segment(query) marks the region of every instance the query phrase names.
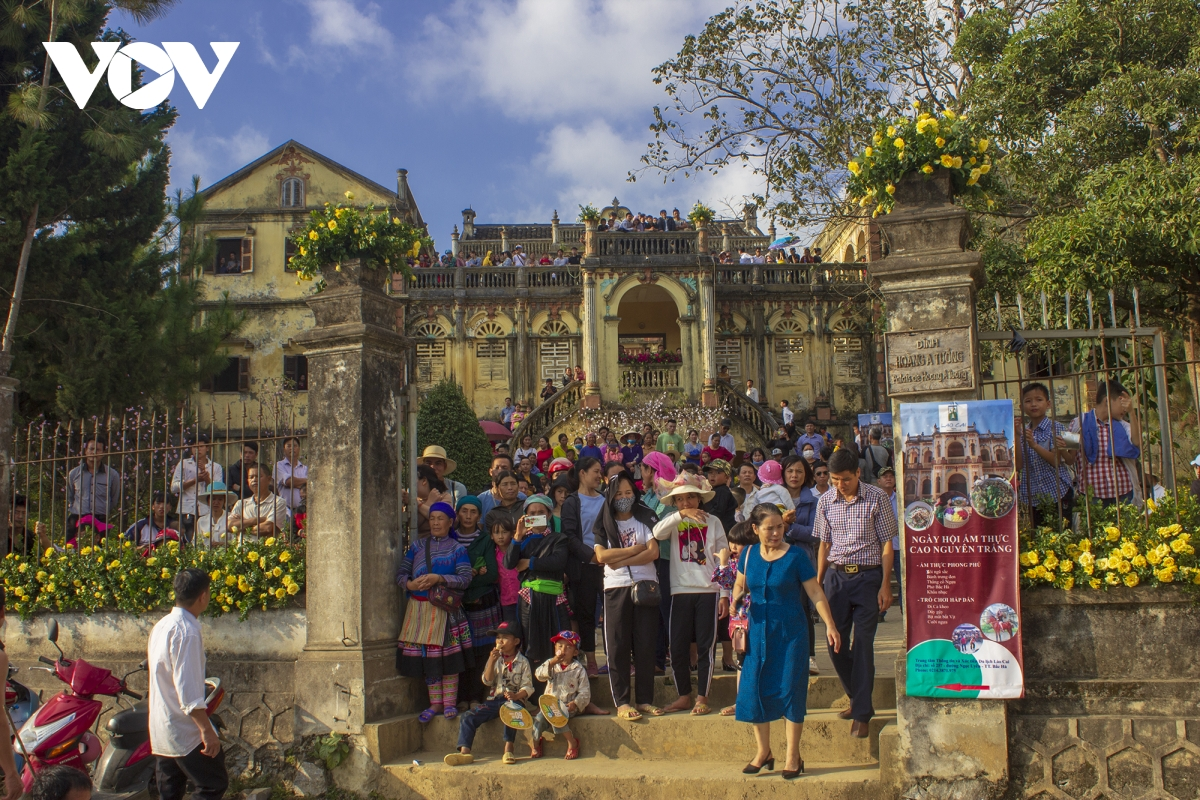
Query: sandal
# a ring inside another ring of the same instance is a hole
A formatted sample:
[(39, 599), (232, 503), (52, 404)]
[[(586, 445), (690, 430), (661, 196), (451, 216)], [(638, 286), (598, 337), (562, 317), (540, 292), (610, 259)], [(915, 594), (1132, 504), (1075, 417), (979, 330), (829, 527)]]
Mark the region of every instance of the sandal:
[(731, 705), (721, 709), (719, 715), (723, 717), (733, 717), (736, 713), (736, 705)]
[(666, 712), (660, 708), (650, 704), (637, 706), (637, 710), (651, 716), (658, 717), (663, 716)]
[(509, 765), (513, 765), (517, 763), (517, 760), (514, 754), (507, 751), (503, 753), (501, 760), (502, 764)]
[(623, 710), (618, 710), (617, 715), (619, 719), (627, 721), (636, 721), (641, 720), (642, 716), (638, 709), (631, 707)]
[(544, 756), (543, 746), (539, 737), (531, 743), (531, 752), (530, 757), (534, 759), (541, 758)]
[(575, 742), (574, 747), (569, 747), (565, 756), (565, 760), (574, 760), (580, 757), (581, 743), (578, 737), (575, 737)]
[(444, 717), (448, 720), (452, 720), (456, 718), (459, 714), (458, 710), (456, 706), (445, 706), (443, 713)]
[(431, 707), (420, 713), (417, 720), (422, 723), (428, 723), (441, 712), (442, 714), (442, 709), (436, 709)]
[(709, 714), (711, 710), (707, 704), (696, 702), (689, 713), (693, 716), (701, 716)]

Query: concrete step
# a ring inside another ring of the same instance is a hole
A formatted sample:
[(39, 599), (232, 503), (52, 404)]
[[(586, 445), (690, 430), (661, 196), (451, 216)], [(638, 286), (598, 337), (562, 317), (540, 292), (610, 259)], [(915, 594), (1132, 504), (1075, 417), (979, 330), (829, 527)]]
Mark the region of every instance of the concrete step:
[[(721, 717), (715, 712), (702, 717), (679, 713), (632, 722), (612, 716), (581, 716), (571, 720), (572, 731), (581, 739), (583, 756), (602, 755), (612, 759), (665, 761), (674, 760), (696, 763), (736, 761), (754, 753), (753, 728), (730, 717)], [(834, 710), (819, 710), (806, 716), (801, 746), (802, 755), (815, 761), (863, 764), (878, 761), (878, 735), (884, 725), (894, 720), (894, 715), (878, 716), (872, 721), (870, 737), (861, 739), (850, 736), (851, 721), (839, 719)], [(456, 750), (460, 722), (440, 717), (421, 727), (421, 750), (445, 754)], [(495, 719), (478, 729), (472, 750), (477, 753), (496, 754), (503, 752), (501, 721)], [(772, 726), (774, 752), (786, 752), (784, 725)], [(565, 741), (556, 736), (556, 741), (546, 743), (548, 753), (560, 757), (566, 753)], [(519, 749), (527, 753), (526, 736), (518, 733)]]
[(779, 774), (784, 765), (777, 760), (776, 771), (743, 776), (741, 769), (754, 754), (753, 746), (743, 750), (739, 760), (713, 764), (690, 761), (665, 762), (621, 761), (598, 757), (566, 762), (557, 753), (538, 760), (529, 759), (523, 746), (518, 748), (519, 761), (513, 765), (503, 765), (498, 755), (485, 756), (469, 766), (449, 767), (442, 762), (442, 752), (421, 752), (402, 762), (386, 765), (381, 794), (393, 800), (476, 800), (484, 796), (490, 800), (513, 800), (617, 797), (623, 800), (660, 800), (665, 797), (702, 797), (708, 800), (831, 800), (877, 800), (880, 791), (879, 768), (874, 764), (852, 764), (806, 760), (805, 774), (795, 781), (784, 781)]
[[(849, 706), (849, 701), (838, 678), (831, 672), (810, 678), (808, 693), (808, 705), (809, 709), (832, 708), (842, 709)], [(735, 703), (737, 691), (737, 674), (720, 671), (714, 677), (708, 703), (717, 709)], [(873, 702), (877, 712), (895, 710), (896, 704), (895, 677), (876, 676)], [(591, 679), (592, 701), (602, 708), (614, 709), (610, 685), (606, 675)], [(656, 676), (654, 705), (666, 706), (678, 698), (678, 693), (674, 685), (667, 684), (665, 676)], [(693, 693), (696, 686), (696, 676), (692, 675)]]

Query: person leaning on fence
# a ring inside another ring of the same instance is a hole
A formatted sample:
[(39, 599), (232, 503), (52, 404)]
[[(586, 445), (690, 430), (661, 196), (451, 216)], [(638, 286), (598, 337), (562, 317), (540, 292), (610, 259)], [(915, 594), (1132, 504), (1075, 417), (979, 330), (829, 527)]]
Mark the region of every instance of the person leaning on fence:
[(1073, 421), (1069, 430), (1080, 435), (1080, 450), (1084, 458), (1079, 467), (1080, 491), (1090, 492), (1101, 506), (1112, 505), (1119, 502), (1137, 504), (1141, 502), (1137, 460), (1141, 457), (1141, 425), (1136, 415), (1130, 420), (1126, 419), (1133, 405), (1133, 399), (1128, 390), (1115, 379), (1098, 386), (1095, 407)]
[(251, 495), (240, 500), (235, 504), (228, 518), (229, 531), (238, 535), (239, 541), (254, 541), (260, 538), (286, 535), (289, 528), (289, 517), (287, 507), (282, 498), (272, 492), (270, 469), (264, 464), (256, 464), (248, 468), (246, 474), (247, 484), (251, 490)]
[(92, 434), (83, 440), (81, 463), (71, 470), (68, 476), (66, 489), (68, 514), (66, 522), (68, 540), (74, 540), (78, 521), (82, 516), (91, 515), (102, 521), (107, 521), (108, 516), (119, 509), (121, 500), (121, 475), (105, 463), (105, 454), (107, 450), (107, 441), (103, 436)]
[(21, 555), (42, 552), (52, 546), (48, 528), (45, 524), (39, 521), (29, 524), (28, 519), (28, 501), (24, 495), (16, 494), (13, 498), (13, 507), (9, 517), (8, 552)]
[(164, 492), (156, 491), (151, 495), (150, 514), (134, 522), (124, 533), (124, 537), (136, 546), (140, 546), (153, 544), (165, 530), (169, 529), (168, 518), (170, 507), (169, 501)]
[(197, 437), (190, 456), (181, 460), (175, 467), (170, 484), (171, 493), (179, 498), (180, 531), (188, 542), (193, 539), (198, 517), (206, 515), (209, 507), (200, 496), (205, 493), (210, 482), (219, 482), (223, 480), (224, 474), (222, 467), (211, 460), (209, 456), (209, 436), (201, 432)]
[(246, 479), (246, 474), (250, 467), (257, 463), (259, 447), (256, 441), (242, 442), (242, 458), (228, 467), (225, 472), (228, 487), (240, 498), (250, 497), (251, 491)]
[(1030, 383), (1022, 388), (1021, 409), (1025, 418), (1018, 418), (1016, 426), (1015, 462), (1019, 472), (1020, 502), (1031, 510), (1033, 524), (1037, 527), (1054, 523), (1058, 519), (1070, 520), (1073, 512), (1074, 491), (1068, 465), (1075, 462), (1075, 452), (1066, 448), (1062, 435), (1067, 430), (1065, 426), (1049, 418), (1050, 398), (1048, 387), (1041, 383)]
[(197, 520), (196, 531), (196, 544), (204, 546), (219, 546), (227, 543), (228, 523), (228, 507), (235, 502), (237, 496), (220, 481), (213, 481), (204, 492), (199, 493), (198, 498), (207, 505), (208, 511)]

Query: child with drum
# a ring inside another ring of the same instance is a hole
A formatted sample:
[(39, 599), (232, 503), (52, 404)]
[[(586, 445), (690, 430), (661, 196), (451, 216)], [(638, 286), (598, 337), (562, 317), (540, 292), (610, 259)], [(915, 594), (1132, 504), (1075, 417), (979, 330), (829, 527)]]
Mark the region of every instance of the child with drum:
[(495, 636), (495, 647), (490, 654), (482, 676), (483, 682), (491, 687), (487, 702), (460, 715), (460, 727), (457, 751), (445, 756), (443, 761), (450, 766), (459, 766), (473, 763), (474, 759), (471, 750), (478, 726), (500, 716), (506, 724), (503, 730), (504, 749), (503, 764), (516, 764), (514, 748), (517, 728), (510, 724), (508, 718), (513, 716), (529, 718), (522, 704), (534, 691), (532, 670), (527, 659), (519, 653), (520, 639), (515, 625), (505, 620), (487, 634)]
[(568, 629), (552, 637), (551, 641), (555, 648), (554, 656), (539, 666), (535, 673), (538, 680), (546, 683), (546, 689), (539, 702), (540, 710), (534, 722), (530, 757), (539, 758), (543, 755), (541, 739), (549, 727), (553, 729), (553, 735), (546, 734), (548, 739), (557, 734), (565, 736), (568, 747), (565, 760), (576, 760), (580, 753), (580, 742), (567, 725), (569, 718), (582, 712), (591, 703), (589, 678), (585, 666), (577, 660), (580, 642), (580, 635)]

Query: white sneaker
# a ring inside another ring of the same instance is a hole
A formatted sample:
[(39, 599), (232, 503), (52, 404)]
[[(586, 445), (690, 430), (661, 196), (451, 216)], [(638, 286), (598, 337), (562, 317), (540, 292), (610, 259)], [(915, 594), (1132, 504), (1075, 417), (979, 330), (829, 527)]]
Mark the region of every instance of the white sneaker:
[(815, 657), (810, 657), (809, 668), (810, 675), (818, 675), (820, 671), (816, 661), (815, 662)]

